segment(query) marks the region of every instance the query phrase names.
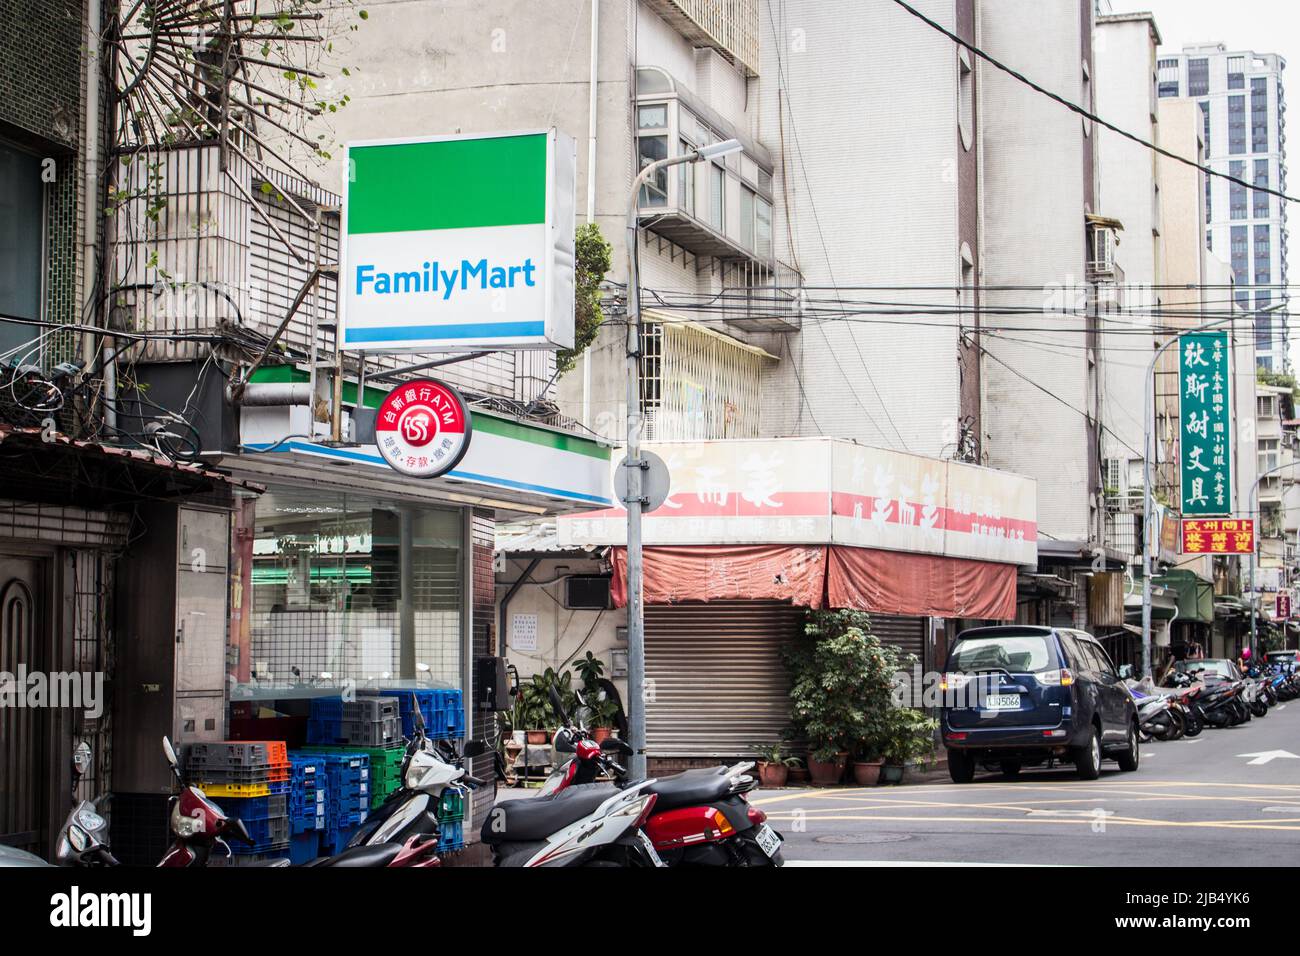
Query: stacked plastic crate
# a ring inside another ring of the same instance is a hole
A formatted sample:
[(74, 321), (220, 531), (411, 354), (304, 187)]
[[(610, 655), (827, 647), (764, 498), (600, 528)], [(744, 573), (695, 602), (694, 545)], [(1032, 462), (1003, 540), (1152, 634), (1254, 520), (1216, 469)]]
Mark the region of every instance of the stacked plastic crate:
[(464, 829), (466, 822), (466, 811), (469, 801), (469, 790), (458, 785), (453, 785), (443, 790), (438, 810), (439, 830), (439, 854), (464, 848)]
[(370, 805), (370, 767), (368, 754), (362, 752), (315, 750), (309, 748), (294, 753), (299, 758), (317, 758), (324, 766), (325, 774), (326, 812), (324, 829), (318, 831), (320, 839), (319, 849), (322, 855), (334, 855), (342, 850), (360, 825), (367, 817)]
[(295, 864), (304, 863), (319, 856), (320, 832), (327, 829), (328, 791), (327, 771), (324, 759), (320, 756), (291, 753), (290, 757), (291, 769), (291, 787), (289, 797), (290, 826), (291, 830), (289, 854), (291, 862)]
[(387, 696), (362, 696), (348, 702), (339, 697), (321, 697), (312, 700), (307, 733), (307, 745), (344, 745), (365, 748), (386, 748), (401, 743), (398, 703)]
[(432, 738), (463, 738), (465, 730), (461, 690), (417, 688), (410, 689), (392, 688), (381, 691), (381, 695), (397, 698), (399, 708), (402, 732), (408, 739), (414, 735), (414, 709), (417, 703), (423, 718), (427, 735)]
[(400, 769), (405, 753), (405, 747), (400, 744), (394, 747), (384, 748), (367, 748), (336, 746), (313, 746), (313, 751), (320, 754), (364, 754), (369, 758), (370, 780), (370, 797), (369, 808), (373, 810), (381, 805), (389, 795), (401, 787)]
[[(225, 741), (190, 745), (186, 757), (186, 777), (219, 805), (229, 817), (241, 819), (253, 841), (251, 845), (238, 841), (230, 842), (232, 856), (229, 862), (236, 865), (287, 855), (290, 833), (288, 805), (290, 786), (290, 766), (285, 743), (281, 741)], [(214, 857), (213, 863), (224, 862)]]

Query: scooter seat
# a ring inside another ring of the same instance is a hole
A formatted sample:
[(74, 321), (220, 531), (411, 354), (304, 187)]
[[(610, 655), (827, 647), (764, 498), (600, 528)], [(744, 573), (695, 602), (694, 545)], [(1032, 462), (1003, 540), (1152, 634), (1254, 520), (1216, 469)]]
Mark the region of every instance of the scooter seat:
[(498, 802), (488, 814), (481, 831), (482, 841), (487, 844), (544, 840), (554, 833), (592, 813), (601, 804), (620, 791), (611, 785), (598, 784), (573, 785), (556, 794)]
[(677, 774), (659, 778), (646, 788), (646, 792), (656, 793), (658, 797), (655, 808), (656, 812), (679, 807), (707, 803), (724, 797), (731, 789), (731, 781), (725, 772), (726, 768), (720, 767), (687, 770)]
[(398, 843), (382, 843), (374, 845), (364, 845), (346, 849), (340, 853), (321, 862), (317, 865), (327, 867), (363, 868), (384, 868), (398, 855), (402, 848)]

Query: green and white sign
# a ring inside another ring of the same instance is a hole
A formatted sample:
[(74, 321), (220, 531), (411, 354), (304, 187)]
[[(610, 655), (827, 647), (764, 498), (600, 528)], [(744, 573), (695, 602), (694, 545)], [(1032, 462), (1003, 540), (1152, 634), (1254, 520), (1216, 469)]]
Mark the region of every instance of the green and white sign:
[(574, 332), (574, 296), (576, 153), (573, 139), (552, 131), (361, 142), (348, 144), (340, 280), (340, 326), (344, 349), (378, 352), (572, 347)]
[(1180, 443), (1181, 507), (1182, 515), (1227, 515), (1232, 509), (1231, 468), (1230, 360), (1227, 332), (1196, 332), (1181, 336), (1179, 347)]

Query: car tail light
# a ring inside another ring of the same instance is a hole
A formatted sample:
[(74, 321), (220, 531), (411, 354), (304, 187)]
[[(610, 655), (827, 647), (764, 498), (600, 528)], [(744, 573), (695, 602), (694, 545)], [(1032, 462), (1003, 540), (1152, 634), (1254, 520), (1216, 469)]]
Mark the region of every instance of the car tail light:
[(1062, 729), (1043, 730), (1043, 736), (1047, 738), (1058, 738), (1066, 736), (1066, 730)]
[(954, 741), (963, 741), (967, 739), (968, 735), (963, 732), (957, 732), (955, 733), (950, 733), (946, 735), (946, 739)]
[(1074, 676), (1068, 668), (1062, 668), (1058, 670), (1052, 670), (1040, 672), (1034, 675), (1038, 682), (1043, 685), (1052, 686), (1071, 686), (1075, 680)]
[(765, 812), (758, 808), (751, 806), (747, 807), (747, 816), (750, 822), (755, 826), (763, 824), (767, 818)]

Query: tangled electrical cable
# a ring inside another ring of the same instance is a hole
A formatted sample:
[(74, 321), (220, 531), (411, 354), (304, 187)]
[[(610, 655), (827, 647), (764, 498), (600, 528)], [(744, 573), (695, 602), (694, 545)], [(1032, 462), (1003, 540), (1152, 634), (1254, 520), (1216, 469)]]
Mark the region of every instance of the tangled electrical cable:
[(48, 376), (39, 366), (24, 362), (0, 364), (0, 422), (20, 428), (43, 428), (66, 409), (79, 403), (88, 408), (96, 400), (112, 411), (117, 422), (136, 421), (140, 427), (130, 429), (108, 424), (100, 417), (92, 437), (124, 442), (149, 449), (170, 460), (188, 462), (198, 459), (201, 451), (200, 433), (186, 418), (150, 400), (137, 388), (133, 399), (111, 398), (101, 393), (95, 397), (93, 383), (83, 376), (81, 363), (61, 363)]

